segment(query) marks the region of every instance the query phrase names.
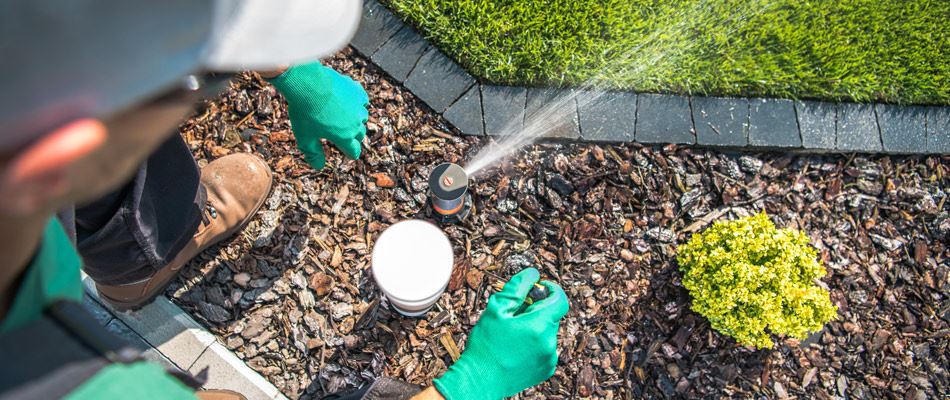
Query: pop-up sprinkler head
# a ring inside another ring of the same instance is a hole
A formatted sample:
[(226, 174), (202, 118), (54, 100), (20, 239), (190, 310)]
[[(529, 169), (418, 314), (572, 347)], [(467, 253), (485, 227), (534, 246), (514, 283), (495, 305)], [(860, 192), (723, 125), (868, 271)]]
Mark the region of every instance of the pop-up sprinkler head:
[(428, 180), (430, 196), (430, 202), (433, 212), (433, 217), (441, 223), (456, 223), (461, 221), (467, 216), (471, 209), (471, 197), (467, 190), (468, 178), (463, 168), (453, 163), (444, 163), (435, 167), (430, 175)]

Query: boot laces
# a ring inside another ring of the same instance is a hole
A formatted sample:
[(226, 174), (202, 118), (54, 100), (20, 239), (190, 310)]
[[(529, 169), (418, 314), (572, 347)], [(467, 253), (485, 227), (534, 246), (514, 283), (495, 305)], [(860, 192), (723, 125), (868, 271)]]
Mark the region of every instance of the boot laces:
[(218, 217), (218, 213), (216, 209), (210, 202), (206, 202), (204, 213), (202, 213), (202, 221), (205, 225), (209, 224), (211, 219), (215, 219)]

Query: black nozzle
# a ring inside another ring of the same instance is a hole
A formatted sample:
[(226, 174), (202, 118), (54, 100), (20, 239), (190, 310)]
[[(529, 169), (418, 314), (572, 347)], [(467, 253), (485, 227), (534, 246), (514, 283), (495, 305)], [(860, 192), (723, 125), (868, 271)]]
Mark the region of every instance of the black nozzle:
[(550, 290), (545, 286), (538, 283), (534, 283), (532, 287), (529, 291), (527, 296), (524, 301), (515, 313), (515, 314), (519, 314), (524, 312), (529, 306), (538, 301), (542, 300), (550, 295)]
[(531, 303), (542, 300), (547, 297), (550, 293), (549, 289), (545, 286), (538, 283), (534, 283), (528, 294), (528, 297), (531, 301)]

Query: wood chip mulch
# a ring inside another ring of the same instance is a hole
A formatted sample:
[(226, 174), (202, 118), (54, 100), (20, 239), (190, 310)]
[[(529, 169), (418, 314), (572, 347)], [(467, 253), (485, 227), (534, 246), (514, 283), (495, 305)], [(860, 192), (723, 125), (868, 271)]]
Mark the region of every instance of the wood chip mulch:
[[(654, 148), (631, 145), (544, 143), (530, 146), (476, 178), (472, 186), (475, 210), (464, 224), (443, 227), (455, 246), (457, 265), (448, 292), (424, 318), (401, 318), (381, 299), (368, 270), (373, 240), (390, 224), (409, 218), (425, 218), (426, 176), (436, 164), (447, 161), (464, 164), (488, 139), (462, 136), (364, 58), (346, 49), (327, 63), (365, 84), (372, 101), (367, 143), (360, 161), (346, 160), (328, 145), (328, 167), (317, 173), (307, 166), (296, 149), (282, 98), (254, 74), (241, 74), (221, 97), (205, 103), (181, 129), (200, 163), (234, 152), (256, 152), (275, 169), (275, 188), (257, 217), (238, 237), (197, 257), (167, 293), (289, 398), (318, 398), (327, 393), (356, 388), (383, 374), (426, 385), (450, 365), (491, 294), (510, 276), (528, 266), (538, 266), (544, 277), (559, 282), (568, 293), (572, 308), (560, 325), (558, 370), (551, 379), (520, 394), (521, 398), (775, 398), (940, 399), (950, 392), (948, 264), (950, 257), (950, 157), (825, 156), (765, 153), (735, 154), (673, 146)], [(778, 226), (802, 229), (810, 235), (829, 274), (822, 280), (839, 309), (838, 318), (806, 341), (778, 338), (775, 350), (752, 350), (713, 330), (692, 310), (675, 261), (675, 246), (716, 220), (748, 215), (765, 209)]]

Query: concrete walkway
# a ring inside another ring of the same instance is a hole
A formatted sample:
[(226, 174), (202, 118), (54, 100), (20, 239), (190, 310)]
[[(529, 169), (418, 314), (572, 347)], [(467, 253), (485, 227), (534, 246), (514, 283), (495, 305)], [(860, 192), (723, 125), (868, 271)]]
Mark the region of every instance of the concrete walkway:
[(248, 366), (187, 314), (164, 296), (160, 296), (152, 303), (135, 312), (117, 312), (99, 299), (92, 279), (84, 275), (83, 282), (86, 288), (83, 304), (103, 326), (143, 351), (143, 356), (168, 368), (186, 371), (205, 381), (204, 389), (229, 389), (241, 393), (251, 400), (287, 399), (277, 388)]

